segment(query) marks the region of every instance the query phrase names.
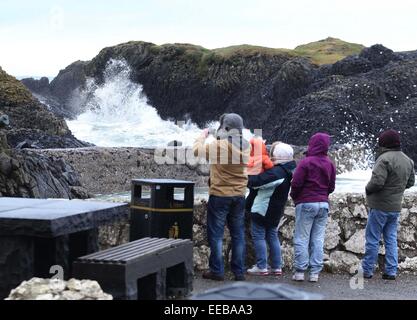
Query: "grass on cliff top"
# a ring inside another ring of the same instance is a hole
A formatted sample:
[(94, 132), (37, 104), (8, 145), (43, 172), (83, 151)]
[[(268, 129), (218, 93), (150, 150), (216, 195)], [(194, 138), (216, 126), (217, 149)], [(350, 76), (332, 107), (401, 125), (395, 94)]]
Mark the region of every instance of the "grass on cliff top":
[(234, 55), (247, 56), (251, 56), (259, 54), (270, 56), (286, 54), (293, 54), (292, 50), (289, 49), (273, 48), (243, 44), (244, 45), (238, 45), (221, 48), (214, 49), (211, 51), (225, 58), (229, 58)]
[(0, 67), (0, 106), (17, 106), (30, 103), (34, 101), (32, 95), (28, 89), (19, 81), (15, 78), (9, 75)]
[(294, 49), (271, 48), (246, 44), (214, 49), (210, 50), (201, 46), (185, 43), (180, 43), (157, 45), (152, 43), (140, 41), (132, 41), (115, 46), (117, 52), (121, 53), (130, 51), (134, 52), (138, 45), (149, 50), (152, 54), (158, 54), (162, 52), (168, 53), (171, 55), (180, 56), (184, 59), (195, 62), (203, 72), (210, 64), (222, 63), (226, 60), (232, 61), (236, 59), (262, 55), (271, 57), (272, 56), (303, 57), (308, 59), (313, 63), (319, 65), (334, 63), (350, 55), (357, 54), (365, 47), (363, 45), (346, 42), (336, 38), (330, 38), (298, 46)]
[(359, 54), (365, 47), (360, 44), (351, 43), (343, 41), (339, 39), (329, 37), (329, 38), (315, 42), (310, 43), (298, 46), (293, 51), (298, 55), (306, 57), (310, 59), (314, 63), (319, 65), (326, 64), (332, 64), (350, 55)]
[(317, 65), (330, 64), (334, 63), (350, 55), (359, 54), (365, 47), (360, 44), (346, 42), (336, 38), (329, 37), (323, 40), (302, 45), (299, 46), (294, 49), (272, 48), (245, 44), (232, 46), (210, 50), (202, 47), (189, 44), (179, 44), (158, 46), (162, 48), (164, 47), (175, 46), (182, 49), (185, 54), (193, 55), (202, 57), (203, 60), (215, 60), (228, 59), (238, 57), (247, 57), (259, 55), (270, 56), (277, 56), (281, 55), (294, 56), (298, 56), (307, 58)]

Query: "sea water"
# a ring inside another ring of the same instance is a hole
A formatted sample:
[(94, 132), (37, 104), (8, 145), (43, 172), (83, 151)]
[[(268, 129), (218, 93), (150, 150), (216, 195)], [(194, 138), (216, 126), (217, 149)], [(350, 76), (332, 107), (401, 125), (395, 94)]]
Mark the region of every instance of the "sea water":
[[(141, 85), (130, 80), (131, 70), (128, 64), (121, 60), (109, 60), (104, 73), (104, 80), (102, 84), (98, 84), (92, 79), (88, 80), (85, 87), (80, 93), (80, 98), (76, 100), (80, 105), (72, 106), (73, 109), (82, 111), (76, 119), (67, 121), (69, 128), (78, 139), (89, 142), (101, 147), (141, 147), (150, 148), (165, 147), (170, 141), (181, 141), (183, 146), (191, 146), (195, 139), (201, 132), (201, 128), (189, 120), (178, 122), (162, 119), (155, 108), (150, 105)], [(337, 176), (336, 192), (354, 192), (363, 193), (367, 182), (371, 177), (371, 168), (343, 173)], [(128, 201), (130, 197), (130, 192), (110, 195), (98, 195), (97, 197), (104, 200), (112, 200)], [(197, 188), (195, 193), (197, 197), (207, 198), (208, 188)], [(220, 125), (215, 121), (207, 123), (206, 127), (213, 129)], [(251, 134), (249, 130), (244, 130), (244, 138), (250, 138)], [(417, 187), (413, 187), (412, 191), (417, 191)]]

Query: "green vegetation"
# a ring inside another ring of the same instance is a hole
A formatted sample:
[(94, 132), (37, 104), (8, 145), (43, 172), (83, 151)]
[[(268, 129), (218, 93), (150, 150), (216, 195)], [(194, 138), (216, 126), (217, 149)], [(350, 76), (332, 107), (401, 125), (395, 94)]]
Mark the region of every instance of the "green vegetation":
[(293, 51), (298, 55), (303, 56), (309, 58), (314, 63), (319, 65), (326, 64), (331, 64), (336, 62), (346, 57), (347, 56), (360, 53), (361, 50), (365, 48), (363, 45), (352, 43), (346, 42), (336, 38), (329, 38), (315, 42), (310, 43), (296, 47)]
[(9, 75), (0, 67), (0, 106), (17, 106), (30, 103), (34, 101), (32, 95), (28, 89), (19, 81), (13, 77)]
[(262, 55), (269, 56), (293, 54), (291, 49), (280, 49), (272, 48), (242, 44), (244, 45), (239, 45), (220, 48), (212, 50), (215, 54), (222, 56), (224, 58), (229, 58), (237, 55), (242, 56), (249, 56)]
[[(152, 43), (140, 41), (132, 41), (115, 46), (103, 49), (100, 55), (95, 58), (92, 66), (100, 66), (107, 61), (108, 56), (127, 58), (134, 66), (136, 60), (141, 61), (141, 55), (148, 53), (158, 56), (164, 61), (172, 60), (177, 62), (180, 65), (193, 65), (201, 76), (205, 75), (210, 66), (225, 63), (232, 65), (240, 65), (243, 59), (262, 56), (267, 57), (280, 57), (286, 59), (294, 57), (304, 57), (308, 59), (313, 63), (319, 65), (333, 63), (353, 54), (357, 54), (365, 47), (359, 44), (350, 43), (334, 38), (328, 38), (319, 41), (299, 46), (294, 49), (270, 48), (245, 44), (232, 46), (210, 50), (201, 46), (185, 43), (180, 43), (157, 45)], [(94, 74), (94, 67), (91, 67), (87, 73)]]
[(244, 57), (243, 58), (262, 55), (265, 56), (286, 56), (293, 57), (300, 56), (310, 59), (313, 63), (318, 65), (334, 63), (350, 55), (357, 54), (365, 48), (363, 45), (346, 42), (336, 38), (329, 38), (299, 46), (294, 49), (270, 48), (245, 44), (232, 46), (210, 50), (202, 47), (189, 44), (167, 44), (159, 46), (155, 45), (151, 45), (151, 51), (155, 53), (165, 49), (177, 50), (178, 54), (182, 54), (184, 57), (198, 61), (201, 69), (203, 70), (207, 64), (218, 63), (227, 60)]

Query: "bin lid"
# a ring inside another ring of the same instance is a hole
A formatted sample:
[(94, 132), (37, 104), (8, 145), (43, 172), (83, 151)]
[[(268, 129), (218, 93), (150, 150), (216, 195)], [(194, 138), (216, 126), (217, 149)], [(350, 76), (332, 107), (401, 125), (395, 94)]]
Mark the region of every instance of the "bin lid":
[(157, 185), (167, 184), (168, 185), (193, 185), (196, 183), (195, 182), (183, 180), (169, 179), (134, 179), (133, 178), (132, 183), (137, 184)]
[(197, 294), (191, 297), (191, 300), (321, 300), (323, 295), (303, 291), (296, 287), (285, 284), (263, 284), (247, 282), (241, 282), (208, 290), (202, 293)]

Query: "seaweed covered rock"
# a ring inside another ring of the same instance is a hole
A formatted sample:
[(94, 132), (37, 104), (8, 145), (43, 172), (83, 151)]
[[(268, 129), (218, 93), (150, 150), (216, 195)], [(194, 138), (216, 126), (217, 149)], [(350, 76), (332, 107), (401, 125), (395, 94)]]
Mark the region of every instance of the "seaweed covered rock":
[[(4, 129), (10, 141), (10, 146), (15, 147), (20, 143), (26, 140), (38, 141), (39, 147), (73, 147), (90, 145), (77, 140), (68, 128), (64, 119), (50, 111), (47, 106), (39, 102), (25, 86), (19, 81), (5, 72), (0, 67), (0, 113), (8, 117), (8, 125)], [(46, 79), (37, 84), (41, 87), (46, 87)]]
[(333, 141), (339, 143), (351, 143), (362, 144), (370, 149), (374, 147), (378, 134), (389, 127), (401, 131), (404, 151), (417, 161), (417, 150), (414, 142), (417, 137), (416, 125), (417, 121), (417, 59), (407, 60), (396, 60), (391, 57), (386, 65), (381, 62), (376, 63), (381, 66), (365, 73), (359, 73), (351, 76), (333, 75), (326, 77), (310, 86), (307, 94), (292, 101), (291, 106), (288, 111), (276, 118), (275, 126), (269, 138), (283, 140), (298, 145), (304, 144), (314, 132), (323, 131), (330, 133), (333, 137)]

